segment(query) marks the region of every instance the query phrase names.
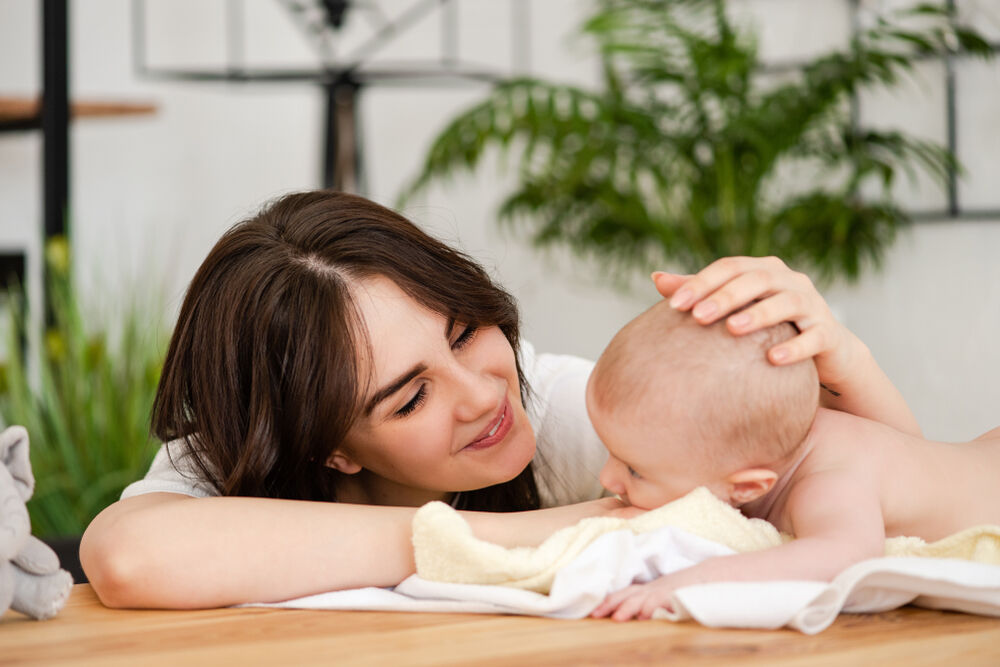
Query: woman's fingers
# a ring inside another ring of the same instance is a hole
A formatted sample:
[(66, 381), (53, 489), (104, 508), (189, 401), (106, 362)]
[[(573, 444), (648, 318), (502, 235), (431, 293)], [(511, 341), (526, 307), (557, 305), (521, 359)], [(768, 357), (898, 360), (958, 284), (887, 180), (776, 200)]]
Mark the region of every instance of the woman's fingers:
[(699, 301), (692, 309), (692, 315), (700, 324), (710, 324), (759, 298), (772, 293), (774, 289), (774, 281), (771, 274), (761, 269), (755, 269), (737, 276), (720, 288)]
[(727, 320), (727, 326), (732, 334), (741, 335), (769, 327), (784, 322), (793, 322), (803, 331), (817, 323), (815, 313), (810, 312), (808, 298), (800, 292), (794, 291), (783, 291), (766, 298), (731, 316)]
[(652, 273), (651, 277), (657, 289), (664, 298), (669, 298), (692, 276), (659, 271)]
[(767, 354), (769, 361), (776, 365), (787, 365), (810, 358), (830, 349), (832, 345), (828, 328), (817, 326), (806, 330), (791, 339), (771, 348)]
[(758, 269), (770, 272), (784, 271), (790, 273), (787, 267), (780, 259), (773, 257), (758, 258), (750, 257), (727, 257), (715, 261), (697, 273), (672, 295), (670, 303), (673, 307), (682, 311), (690, 309), (697, 303), (738, 276)]

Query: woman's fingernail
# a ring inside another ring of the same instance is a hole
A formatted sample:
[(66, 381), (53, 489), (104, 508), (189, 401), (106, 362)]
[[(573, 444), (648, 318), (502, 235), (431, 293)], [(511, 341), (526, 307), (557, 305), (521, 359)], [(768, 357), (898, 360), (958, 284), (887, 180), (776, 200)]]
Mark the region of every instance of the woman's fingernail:
[(750, 324), (751, 318), (748, 313), (738, 313), (730, 318), (729, 323), (734, 327), (738, 328), (742, 328)]
[(778, 348), (771, 351), (771, 359), (775, 362), (781, 362), (785, 360), (789, 357), (789, 351), (784, 348)]
[(714, 315), (718, 310), (717, 305), (712, 301), (703, 301), (696, 305), (693, 312), (694, 317), (701, 319), (708, 318)]
[(671, 306), (676, 309), (688, 307), (693, 299), (693, 293), (688, 289), (681, 289), (673, 295), (670, 301)]

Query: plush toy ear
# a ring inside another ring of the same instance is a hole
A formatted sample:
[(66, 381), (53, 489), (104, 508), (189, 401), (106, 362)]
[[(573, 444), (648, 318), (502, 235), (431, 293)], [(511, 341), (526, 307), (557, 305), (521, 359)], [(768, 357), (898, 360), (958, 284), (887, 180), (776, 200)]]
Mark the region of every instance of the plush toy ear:
[(775, 471), (764, 468), (749, 468), (735, 472), (725, 479), (728, 485), (730, 501), (737, 507), (757, 499), (769, 492), (779, 478)]
[(362, 466), (355, 461), (350, 456), (338, 451), (330, 455), (326, 462), (327, 466), (345, 474), (355, 474), (361, 471)]

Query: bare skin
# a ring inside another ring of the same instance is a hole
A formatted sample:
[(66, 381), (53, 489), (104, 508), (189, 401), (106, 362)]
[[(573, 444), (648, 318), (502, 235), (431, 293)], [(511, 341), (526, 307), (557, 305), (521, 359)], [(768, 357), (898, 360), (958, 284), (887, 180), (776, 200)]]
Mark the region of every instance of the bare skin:
[[(611, 616), (615, 619), (650, 618), (657, 608), (668, 606), (671, 593), (682, 586), (717, 581), (752, 581), (790, 579), (828, 580), (855, 562), (883, 555), (886, 537), (914, 536), (933, 541), (975, 525), (1000, 524), (1000, 489), (995, 480), (1000, 464), (1000, 427), (968, 443), (949, 443), (930, 441), (854, 415), (820, 408), (810, 431), (795, 457), (778, 465), (735, 471), (720, 468), (690, 482), (691, 489), (703, 485), (750, 516), (764, 519), (797, 539), (773, 549), (714, 558), (646, 584), (634, 585), (612, 594), (592, 613), (596, 617)], [(627, 447), (612, 449), (612, 459), (644, 461), (649, 453)], [(658, 456), (670, 458), (661, 446)], [(613, 472), (607, 474), (615, 486)]]

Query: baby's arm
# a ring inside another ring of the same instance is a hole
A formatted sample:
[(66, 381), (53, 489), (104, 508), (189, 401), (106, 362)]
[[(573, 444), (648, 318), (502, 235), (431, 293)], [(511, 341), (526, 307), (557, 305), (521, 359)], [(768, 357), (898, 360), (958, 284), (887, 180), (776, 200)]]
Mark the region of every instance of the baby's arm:
[(633, 585), (609, 595), (591, 614), (595, 617), (611, 616), (616, 620), (627, 620), (635, 617), (649, 619), (657, 608), (668, 607), (672, 591), (685, 586), (722, 581), (813, 580), (830, 580), (853, 563), (884, 554), (885, 532), (878, 494), (875, 488), (845, 473), (818, 473), (802, 480), (791, 489), (787, 509), (796, 539), (781, 546), (765, 550), (711, 558), (691, 567), (659, 578), (646, 584)]

